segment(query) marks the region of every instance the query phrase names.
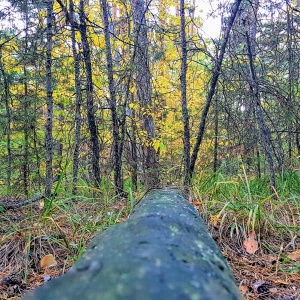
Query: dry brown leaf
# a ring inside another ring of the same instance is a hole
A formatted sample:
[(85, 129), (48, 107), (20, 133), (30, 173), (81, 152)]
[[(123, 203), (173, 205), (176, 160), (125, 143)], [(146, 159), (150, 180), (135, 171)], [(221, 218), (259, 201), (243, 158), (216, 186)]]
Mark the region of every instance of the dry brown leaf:
[(40, 264), (41, 268), (45, 268), (55, 266), (57, 265), (57, 262), (52, 254), (47, 254), (49, 255), (46, 255), (41, 259)]
[(248, 239), (251, 239), (256, 240), (257, 237), (255, 231), (252, 231), (248, 233)]
[(241, 285), (239, 288), (240, 291), (242, 295), (245, 295), (249, 290), (248, 286), (244, 285)]
[(278, 284), (288, 285), (289, 283), (289, 282), (279, 279), (274, 281), (277, 285)]
[(243, 243), (243, 247), (247, 253), (252, 254), (254, 254), (258, 249), (258, 242), (255, 240), (251, 238), (246, 239)]
[(279, 290), (275, 287), (271, 288), (268, 290), (272, 293), (277, 293), (278, 291)]
[(262, 256), (260, 260), (262, 260), (266, 262), (272, 262), (277, 261), (277, 258), (279, 258), (275, 255), (270, 254)]
[(300, 261), (300, 250), (297, 250), (289, 254), (288, 255), (289, 258), (296, 261)]

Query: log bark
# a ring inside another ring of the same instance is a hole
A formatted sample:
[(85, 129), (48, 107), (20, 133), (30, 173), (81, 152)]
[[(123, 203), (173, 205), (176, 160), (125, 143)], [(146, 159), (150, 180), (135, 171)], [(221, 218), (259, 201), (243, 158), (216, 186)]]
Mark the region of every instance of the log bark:
[(185, 299), (232, 299), (242, 299), (234, 280), (233, 275), (219, 249), (209, 234), (197, 211), (177, 189), (156, 189), (149, 192), (136, 206), (127, 221), (112, 227), (95, 237), (89, 244), (84, 253), (70, 271), (61, 277), (47, 283), (24, 296), (22, 300), (47, 299), (75, 300), (83, 299), (87, 300), (140, 299), (146, 300)]

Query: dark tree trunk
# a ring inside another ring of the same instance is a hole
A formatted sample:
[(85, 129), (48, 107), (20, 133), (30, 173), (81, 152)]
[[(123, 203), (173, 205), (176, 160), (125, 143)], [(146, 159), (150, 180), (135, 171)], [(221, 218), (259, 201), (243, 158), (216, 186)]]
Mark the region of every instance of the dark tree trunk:
[(50, 198), (53, 176), (52, 164), (53, 148), (52, 125), (53, 111), (53, 101), (52, 72), (52, 40), (53, 34), (52, 30), (53, 24), (53, 0), (47, 0), (47, 39), (46, 62), (46, 92), (47, 96), (46, 100), (47, 108), (45, 141), (46, 147), (46, 179), (45, 196)]
[(75, 38), (76, 26), (74, 19), (74, 5), (73, 0), (70, 0), (69, 6), (71, 31), (72, 46), (72, 50), (74, 61), (74, 71), (75, 89), (76, 93), (75, 114), (75, 139), (74, 143), (73, 162), (73, 183), (72, 192), (74, 196), (77, 192), (78, 172), (79, 166), (79, 155), (81, 135), (81, 114), (82, 96), (81, 92), (80, 73), (80, 54), (77, 52), (76, 47), (77, 43)]
[(135, 116), (135, 114), (134, 113), (132, 120), (132, 138), (131, 142), (132, 156), (132, 184), (135, 191), (137, 190), (138, 184), (138, 163), (137, 144), (137, 127), (134, 120)]
[(271, 189), (276, 187), (276, 180), (275, 175), (273, 158), (272, 151), (272, 144), (270, 132), (265, 122), (262, 105), (261, 106), (260, 89), (255, 68), (254, 61), (256, 57), (256, 47), (255, 47), (257, 31), (257, 14), (259, 6), (258, 0), (255, 0), (249, 7), (249, 12), (246, 19), (242, 21), (246, 26), (248, 21), (248, 31), (246, 27), (245, 28), (246, 42), (250, 73), (250, 78), (249, 83), (252, 94), (254, 99), (254, 103), (256, 120), (260, 133), (260, 138), (261, 142), (267, 161), (269, 167), (270, 177), (270, 181)]
[(267, 160), (269, 166), (270, 178), (270, 182), (271, 188), (276, 188), (276, 181), (272, 154), (271, 145), (271, 139), (269, 130), (265, 123), (259, 92), (259, 86), (258, 81), (256, 75), (253, 59), (252, 49), (249, 34), (246, 30), (246, 39), (248, 51), (249, 64), (250, 70), (250, 74), (251, 78), (249, 83), (252, 91), (256, 106), (256, 114), (258, 126), (259, 127), (262, 144)]
[[(294, 111), (294, 104), (295, 100), (294, 85), (296, 81), (297, 83), (295, 76), (294, 64), (295, 56), (293, 49), (293, 31), (292, 29), (294, 20), (293, 19), (293, 14), (290, 14), (290, 9), (287, 1), (287, 6), (286, 10), (287, 14), (287, 39), (288, 61), (288, 91), (289, 89), (288, 98), (288, 103), (287, 107), (289, 111)], [(289, 120), (288, 137), (288, 151), (289, 165), (291, 165), (292, 159), (292, 147), (293, 149), (292, 136), (291, 132), (293, 129), (293, 124), (292, 120)]]
[(146, 21), (147, 4), (145, 0), (132, 0), (133, 19), (134, 23), (135, 44), (134, 59), (136, 74), (137, 95), (142, 109), (143, 128), (147, 134), (143, 147), (144, 163), (144, 170), (145, 174), (144, 179), (145, 185), (149, 188), (159, 185), (158, 162), (157, 154), (153, 146), (153, 141), (155, 137), (154, 119), (150, 112), (152, 105), (150, 80), (151, 76), (149, 68), (148, 45), (149, 45), (148, 36), (148, 31)]
[(215, 100), (215, 111), (214, 136), (214, 153), (213, 168), (213, 172), (216, 173), (218, 168), (218, 144), (219, 126), (219, 112), (218, 101), (218, 97), (216, 97)]
[[(24, 151), (23, 155), (24, 159), (22, 163), (23, 169), (23, 180), (24, 194), (28, 197), (29, 193), (28, 189), (29, 185), (29, 125), (30, 127), (29, 120), (28, 110), (29, 108), (29, 101), (28, 86), (28, 74), (26, 66), (24, 64), (23, 68), (24, 80), (24, 95), (23, 99), (24, 117), (24, 124), (23, 128), (24, 138)], [(27, 51), (27, 46), (26, 48), (26, 53)], [(27, 42), (27, 38), (26, 36), (26, 40)]]
[(257, 167), (257, 174), (258, 178), (261, 178), (261, 169), (260, 156), (260, 152), (258, 146), (256, 150)]
[(104, 23), (104, 31), (106, 46), (106, 52), (107, 66), (108, 78), (110, 97), (109, 103), (110, 105), (112, 122), (113, 134), (113, 147), (114, 169), (114, 182), (117, 194), (123, 194), (122, 166), (122, 150), (120, 141), (118, 123), (117, 108), (116, 93), (115, 84), (113, 76), (113, 63), (111, 50), (110, 35), (109, 28), (108, 9), (107, 0), (101, 0), (102, 2), (103, 17)]
[(185, 0), (180, 0), (180, 16), (181, 24), (180, 22), (181, 42), (181, 72), (180, 76), (181, 88), (181, 99), (182, 113), (184, 129), (183, 143), (184, 145), (184, 185), (189, 187), (190, 181), (190, 175), (189, 171), (190, 165), (190, 133), (189, 118), (189, 114), (187, 106), (187, 99), (186, 95), (187, 91), (186, 84), (187, 62), (187, 47), (185, 27), (186, 27), (185, 20)]
[(87, 37), (87, 31), (86, 18), (84, 10), (84, 0), (80, 0), (80, 15), (79, 13), (80, 24), (79, 26), (82, 43), (83, 51), (83, 55), (85, 64), (86, 78), (86, 94), (87, 114), (88, 124), (90, 133), (90, 137), (92, 150), (92, 164), (94, 180), (94, 185), (99, 186), (101, 178), (100, 173), (100, 148), (99, 143), (98, 132), (95, 118), (93, 92), (92, 69), (91, 64), (90, 49)]
[(199, 150), (204, 134), (207, 116), (211, 105), (212, 99), (214, 95), (218, 80), (225, 52), (226, 47), (228, 42), (230, 32), (237, 14), (239, 8), (242, 0), (236, 0), (233, 7), (231, 15), (229, 19), (223, 42), (222, 43), (219, 55), (214, 67), (214, 69), (211, 81), (210, 88), (202, 114), (200, 123), (198, 129), (196, 143), (195, 143), (191, 157), (190, 170), (189, 169), (190, 175), (190, 179), (195, 171), (194, 170)]
[(7, 155), (6, 182), (7, 190), (8, 194), (10, 192), (11, 184), (11, 166), (12, 162), (11, 143), (11, 111), (9, 97), (9, 85), (4, 65), (2, 59), (2, 52), (0, 48), (0, 68), (1, 74), (3, 78), (4, 88), (4, 96), (6, 115), (7, 120), (6, 133), (7, 139), (6, 137), (7, 145)]

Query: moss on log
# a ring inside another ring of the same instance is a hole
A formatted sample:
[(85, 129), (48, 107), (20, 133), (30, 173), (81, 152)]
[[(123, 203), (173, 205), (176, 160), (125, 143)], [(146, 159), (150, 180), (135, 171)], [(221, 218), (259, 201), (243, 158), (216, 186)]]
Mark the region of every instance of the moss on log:
[(189, 299), (193, 300), (226, 299), (242, 299), (237, 287), (231, 271), (218, 247), (209, 234), (197, 211), (177, 189), (156, 189), (149, 192), (136, 206), (127, 221), (114, 226), (97, 236), (90, 242), (82, 256), (72, 268), (65, 274), (24, 295), (23, 300), (32, 300), (36, 299), (47, 300), (59, 299), (64, 300), (100, 300), (129, 299), (157, 300), (176, 299), (180, 300)]

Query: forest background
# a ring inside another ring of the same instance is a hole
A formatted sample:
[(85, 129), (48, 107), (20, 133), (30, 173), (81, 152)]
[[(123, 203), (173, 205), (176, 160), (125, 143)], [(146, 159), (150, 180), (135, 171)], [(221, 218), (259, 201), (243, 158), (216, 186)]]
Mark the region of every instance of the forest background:
[[(39, 215), (56, 225), (60, 222), (52, 215), (61, 209), (72, 211), (72, 205), (96, 205), (97, 222), (93, 219), (93, 229), (105, 228), (128, 213), (120, 205), (128, 198), (128, 210), (144, 191), (152, 187), (172, 184), (191, 188), (191, 199), (214, 228), (226, 232), (240, 247), (251, 231), (262, 232), (262, 228), (281, 230), (282, 242), (296, 250), (299, 242), (298, 231), (300, 182), (299, 175), (300, 140), (299, 71), (299, 46), (300, 6), (298, 1), (257, 1), (237, 0), (220, 2), (211, 14), (221, 20), (220, 36), (211, 38), (204, 35), (202, 29), (204, 19), (200, 2), (177, 0), (115, 0), (111, 1), (65, 0), (8, 0), (1, 8), (0, 51), (0, 180), (1, 210), (4, 216), (9, 208), (16, 208), (25, 199), (42, 200)], [(71, 219), (75, 249), (70, 246), (70, 242), (59, 226), (65, 244), (79, 255), (92, 233), (78, 243), (78, 224), (90, 222), (78, 212)], [(262, 247), (262, 251), (281, 253), (281, 242)], [(8, 235), (20, 234), (18, 224)], [(22, 224), (23, 241), (29, 238)], [(7, 231), (2, 239), (7, 241)]]

